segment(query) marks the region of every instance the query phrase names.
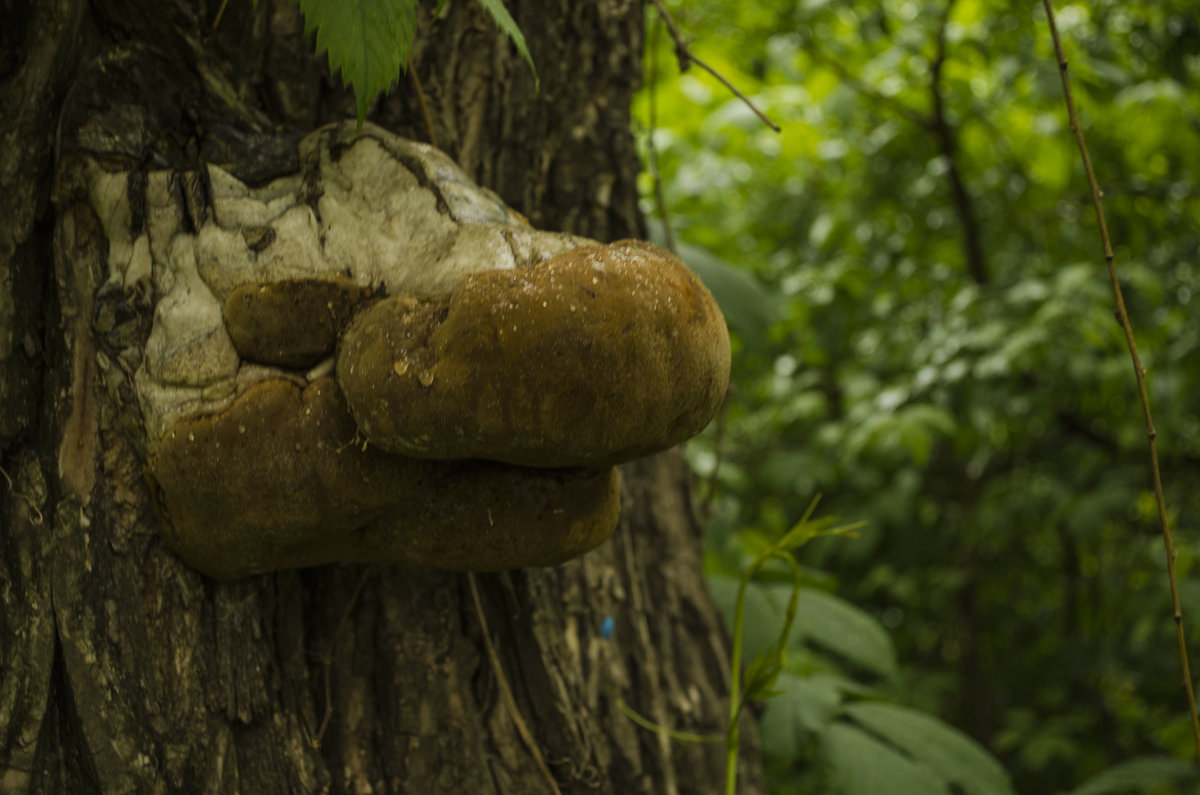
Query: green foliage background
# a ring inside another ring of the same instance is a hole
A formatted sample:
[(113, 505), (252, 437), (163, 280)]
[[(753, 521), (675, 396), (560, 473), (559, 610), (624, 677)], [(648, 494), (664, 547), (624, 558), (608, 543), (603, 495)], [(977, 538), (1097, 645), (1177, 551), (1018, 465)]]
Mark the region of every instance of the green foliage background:
[[(785, 130), (777, 135), (700, 69), (678, 75), (672, 44), (650, 8), (648, 64), (658, 59), (637, 115), (648, 124), (656, 102), (654, 134), (670, 221), (685, 259), (708, 281), (735, 334), (734, 382), (709, 520), (709, 568), (717, 598), (728, 606), (754, 550), (785, 533), (819, 492), (822, 514), (867, 523), (857, 540), (830, 538), (811, 543), (800, 556), (808, 568), (780, 697), (768, 703), (761, 728), (775, 791), (910, 792), (1004, 792), (1036, 793), (1173, 792), (1195, 787), (1193, 752), (1134, 378), (1112, 302), (1079, 157), (1070, 132), (1042, 5), (998, 0), (802, 0), (795, 2), (667, 2), (696, 52), (747, 92)], [(1197, 536), (1200, 466), (1200, 261), (1200, 18), (1190, 0), (1135, 4), (1100, 0), (1057, 7), (1083, 127), (1102, 186), (1120, 274), (1150, 386), (1192, 654), (1200, 655), (1200, 540)], [(786, 585), (760, 581), (746, 599), (749, 656), (773, 641), (787, 597)], [(704, 497), (717, 460), (717, 426), (688, 448)], [(657, 213), (648, 173), (645, 209)], [(999, 768), (967, 736), (994, 753)]]

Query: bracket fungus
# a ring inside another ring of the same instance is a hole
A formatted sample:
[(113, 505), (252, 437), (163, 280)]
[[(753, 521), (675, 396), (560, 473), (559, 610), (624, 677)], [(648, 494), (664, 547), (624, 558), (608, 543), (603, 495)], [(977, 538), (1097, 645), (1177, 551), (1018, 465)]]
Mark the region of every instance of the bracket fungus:
[(335, 371), (361, 432), (376, 445), (393, 452), (433, 459), (487, 459), (528, 467), (606, 467), (665, 449), (698, 433), (709, 423), (724, 397), (731, 361), (725, 323), (711, 296), (691, 271), (663, 248), (637, 241), (623, 241), (607, 246), (582, 246), (523, 268), (484, 271), (466, 277), (443, 296), (421, 302), (404, 295), (383, 300), (357, 316), (343, 336)]
[(150, 474), (158, 486), (163, 541), (186, 562), (212, 577), (225, 578), (336, 561), (404, 562), (455, 570), (490, 570), (559, 564), (602, 543), (616, 526), (620, 505), (616, 464), (666, 449), (697, 433), (713, 418), (727, 387), (730, 353), (724, 321), (709, 292), (681, 262), (661, 248), (635, 240), (603, 245), (575, 236), (534, 230), (490, 192), (476, 186), (441, 152), (366, 124), (359, 135), (352, 123), (321, 128), (299, 144), (300, 172), (252, 188), (214, 165), (184, 177), (204, 183), (202, 213), (170, 186), (181, 174), (112, 172), (96, 162), (89, 186), (94, 206), (116, 207), (101, 218), (108, 246), (109, 284), (154, 299), (153, 320), (140, 355), (120, 355), (131, 362)]
[(484, 461), (435, 462), (394, 455), (355, 441), (355, 427), (333, 378), (321, 377), (304, 386), (282, 379), (266, 379), (241, 394), (224, 412), (182, 420), (165, 435), (154, 458), (153, 471), (173, 520), (162, 532), (167, 544), (195, 568), (218, 577), (341, 561), (399, 561), (458, 570), (502, 569), (559, 564), (607, 540), (620, 512), (616, 469), (532, 470)]

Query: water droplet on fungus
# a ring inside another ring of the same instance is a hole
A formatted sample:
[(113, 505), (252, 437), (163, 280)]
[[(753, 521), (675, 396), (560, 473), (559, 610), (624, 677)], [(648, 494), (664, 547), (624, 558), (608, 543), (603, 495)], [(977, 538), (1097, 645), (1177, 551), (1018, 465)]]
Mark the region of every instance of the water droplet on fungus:
[(409, 360), (398, 360), (394, 362), (393, 369), (398, 376), (403, 376), (407, 371), (409, 367)]
[(423, 370), (418, 375), (418, 381), (424, 386), (428, 387), (434, 382), (434, 372), (431, 370)]

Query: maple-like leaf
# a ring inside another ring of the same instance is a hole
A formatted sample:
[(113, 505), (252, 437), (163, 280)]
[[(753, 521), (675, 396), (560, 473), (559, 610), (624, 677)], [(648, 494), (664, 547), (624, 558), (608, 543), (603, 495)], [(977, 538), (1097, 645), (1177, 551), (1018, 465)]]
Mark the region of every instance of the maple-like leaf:
[(386, 91), (407, 66), (415, 33), (417, 0), (298, 0), (304, 16), (306, 34), (316, 30), (316, 51), (327, 52), (331, 74), (341, 72), (343, 84), (351, 87), (355, 93), (359, 126), (363, 122), (369, 105), (380, 93)]

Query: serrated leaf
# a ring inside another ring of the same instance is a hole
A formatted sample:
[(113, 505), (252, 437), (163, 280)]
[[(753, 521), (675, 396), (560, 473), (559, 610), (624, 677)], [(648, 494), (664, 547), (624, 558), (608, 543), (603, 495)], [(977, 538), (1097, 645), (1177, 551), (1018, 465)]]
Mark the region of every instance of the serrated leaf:
[(370, 104), (380, 93), (386, 91), (406, 67), (412, 47), (416, 27), (415, 10), (417, 0), (298, 0), (304, 16), (306, 34), (316, 30), (316, 53), (327, 52), (331, 74), (341, 72), (343, 84), (351, 87), (355, 93), (358, 119), (360, 128)]
[(913, 760), (942, 778), (957, 785), (967, 795), (1010, 795), (1014, 792), (1006, 772), (991, 754), (969, 737), (931, 715), (906, 707), (876, 702), (860, 702), (843, 707), (844, 714), (911, 756)]
[(493, 18), (498, 28), (510, 38), (520, 54), (527, 63), (534, 77), (536, 91), (540, 83), (531, 55), (528, 50), (524, 36), (504, 5), (502, 0), (478, 0), (480, 4)]

